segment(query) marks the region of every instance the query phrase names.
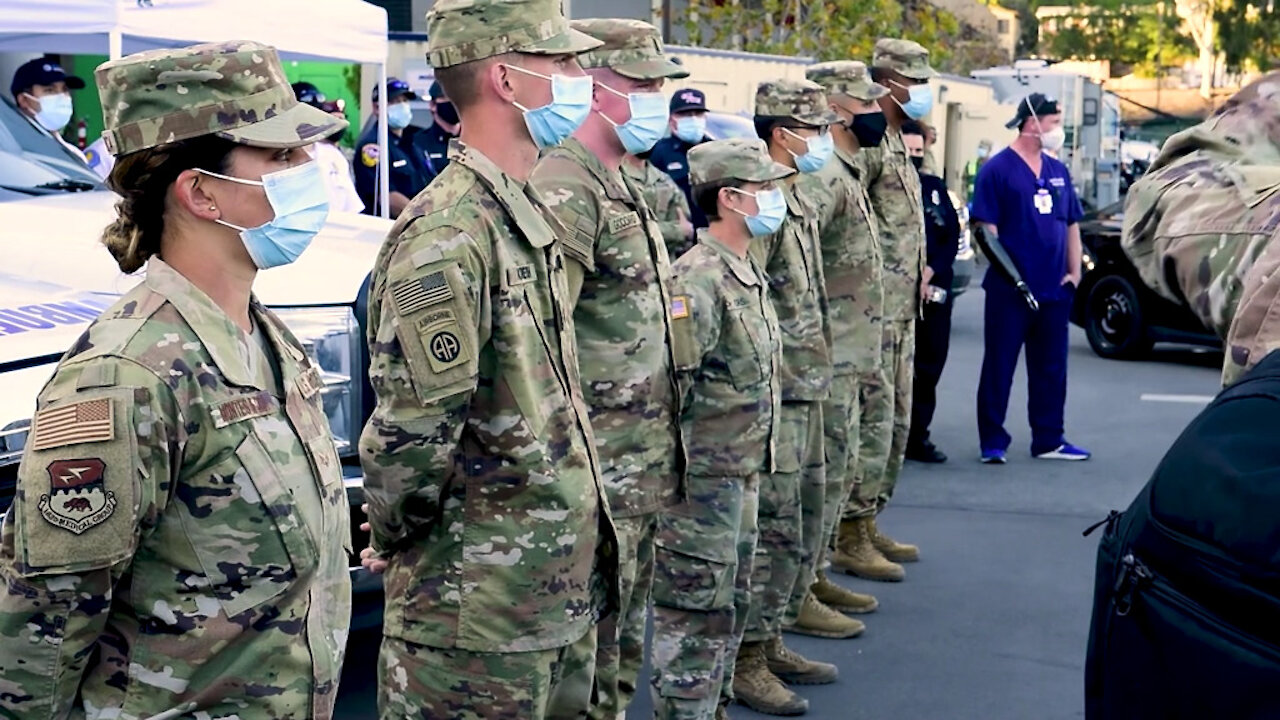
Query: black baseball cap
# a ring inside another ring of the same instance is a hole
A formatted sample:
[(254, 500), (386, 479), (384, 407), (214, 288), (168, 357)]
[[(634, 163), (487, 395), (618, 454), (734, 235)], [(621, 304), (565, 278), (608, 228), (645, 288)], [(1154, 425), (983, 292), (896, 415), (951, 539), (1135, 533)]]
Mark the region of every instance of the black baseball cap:
[(438, 81), (433, 80), (433, 81), (429, 89), (429, 97), (433, 100), (439, 100), (446, 97), (446, 95), (443, 88)]
[(1061, 109), (1057, 100), (1051, 96), (1040, 93), (1032, 93), (1019, 102), (1016, 116), (1006, 124), (1007, 129), (1019, 128), (1025, 120), (1032, 117), (1038, 117), (1060, 113)]
[(19, 94), (37, 85), (52, 85), (58, 82), (65, 82), (68, 87), (73, 90), (83, 89), (86, 85), (84, 80), (75, 76), (67, 75), (61, 66), (55, 61), (45, 58), (41, 58), (29, 61), (20, 66), (15, 72), (10, 87), (10, 91), (15, 100)]
[[(394, 100), (402, 96), (407, 97), (411, 100), (418, 100), (419, 96), (411, 89), (408, 83), (397, 78), (389, 78), (386, 87), (388, 100)], [(375, 103), (380, 99), (379, 87), (375, 86), (373, 90), (372, 98)]]
[(314, 84), (303, 81), (294, 83), (291, 87), (298, 101), (314, 107), (318, 107), (327, 100), (326, 96)]
[(670, 103), (669, 111), (673, 113), (697, 110), (707, 111), (705, 94), (700, 90), (692, 88), (684, 88), (677, 91), (672, 97)]

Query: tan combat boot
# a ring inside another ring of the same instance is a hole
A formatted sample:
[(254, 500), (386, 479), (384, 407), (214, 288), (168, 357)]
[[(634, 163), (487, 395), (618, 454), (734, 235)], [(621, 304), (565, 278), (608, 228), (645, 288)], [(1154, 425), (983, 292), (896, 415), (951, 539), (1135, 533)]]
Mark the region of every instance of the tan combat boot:
[[(875, 547), (872, 543), (869, 529), (871, 517), (841, 522), (840, 540), (831, 558), (832, 567), (851, 575), (871, 580), (886, 582), (901, 582), (905, 577), (905, 571), (901, 566), (886, 559)], [(846, 541), (846, 526), (851, 526), (848, 538)]]
[(813, 595), (824, 605), (844, 613), (863, 614), (874, 612), (878, 607), (878, 601), (874, 596), (851, 591), (833, 582), (826, 576), (825, 571), (819, 570), (816, 574), (816, 579), (811, 588)]
[(808, 709), (808, 701), (790, 690), (768, 667), (763, 643), (743, 643), (739, 650), (733, 680), (733, 691), (736, 701), (764, 714), (787, 716), (804, 715)]
[(883, 534), (878, 528), (875, 518), (870, 519), (870, 533), (873, 545), (887, 559), (893, 562), (900, 563), (915, 562), (919, 560), (919, 549), (916, 545), (901, 543)]
[(809, 591), (804, 598), (800, 612), (794, 624), (785, 628), (785, 631), (793, 633), (833, 639), (843, 639), (857, 637), (865, 631), (865, 624), (858, 620), (846, 616), (828, 607), (817, 600), (813, 593)]
[(833, 664), (809, 660), (784, 645), (783, 638), (779, 635), (766, 642), (764, 646), (767, 667), (774, 675), (787, 684), (816, 685), (835, 683), (838, 676), (838, 667)]

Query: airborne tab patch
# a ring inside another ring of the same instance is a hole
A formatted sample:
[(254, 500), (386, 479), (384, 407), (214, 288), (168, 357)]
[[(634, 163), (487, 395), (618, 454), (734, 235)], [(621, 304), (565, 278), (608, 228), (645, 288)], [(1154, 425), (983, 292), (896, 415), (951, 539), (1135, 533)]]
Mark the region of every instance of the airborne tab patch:
[(31, 441), (33, 450), (41, 451), (68, 445), (109, 441), (114, 438), (114, 407), (110, 399), (100, 398), (62, 406), (44, 409), (36, 413)]

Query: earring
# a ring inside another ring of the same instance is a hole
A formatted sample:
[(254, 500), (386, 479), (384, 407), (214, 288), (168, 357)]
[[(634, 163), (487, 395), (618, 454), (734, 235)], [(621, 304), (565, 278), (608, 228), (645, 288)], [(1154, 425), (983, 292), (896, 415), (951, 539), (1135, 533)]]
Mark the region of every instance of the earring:
[(216, 206), (212, 206), (212, 204), (209, 208), (209, 210), (214, 211), (216, 211)]

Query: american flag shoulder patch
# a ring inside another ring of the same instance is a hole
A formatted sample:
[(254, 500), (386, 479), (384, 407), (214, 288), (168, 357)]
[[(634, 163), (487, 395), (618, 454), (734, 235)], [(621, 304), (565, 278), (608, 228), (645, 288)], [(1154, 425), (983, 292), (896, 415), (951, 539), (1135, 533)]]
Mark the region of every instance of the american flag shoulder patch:
[(114, 437), (114, 406), (110, 398), (100, 398), (39, 410), (34, 417), (31, 439), (33, 450), (39, 451), (76, 444), (111, 441)]
[(392, 286), (391, 293), (398, 312), (402, 316), (411, 315), (432, 305), (452, 299), (453, 293), (443, 271), (437, 271), (421, 277), (399, 282)]
[(670, 315), (672, 319), (683, 319), (689, 317), (688, 297), (680, 295), (672, 297), (670, 304)]

